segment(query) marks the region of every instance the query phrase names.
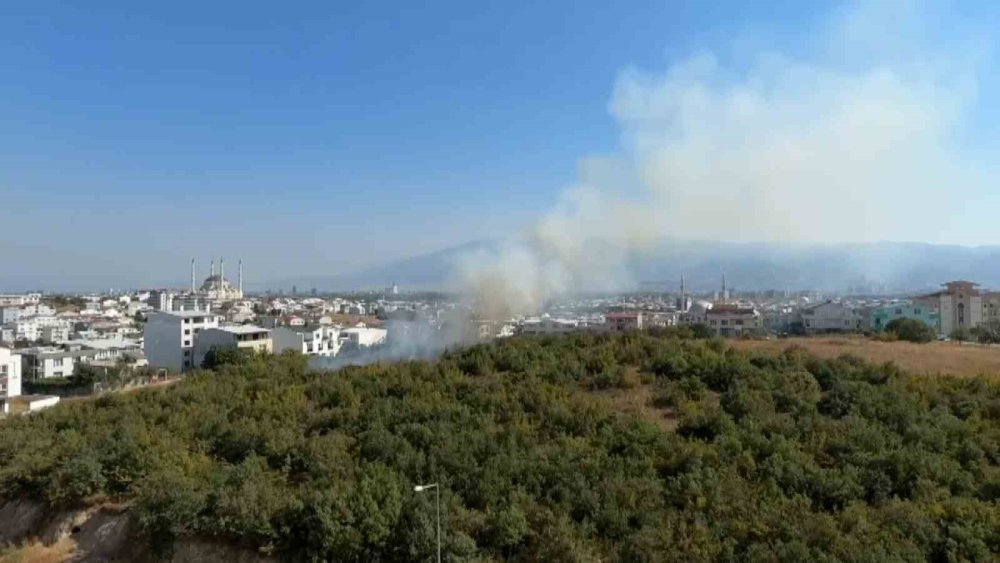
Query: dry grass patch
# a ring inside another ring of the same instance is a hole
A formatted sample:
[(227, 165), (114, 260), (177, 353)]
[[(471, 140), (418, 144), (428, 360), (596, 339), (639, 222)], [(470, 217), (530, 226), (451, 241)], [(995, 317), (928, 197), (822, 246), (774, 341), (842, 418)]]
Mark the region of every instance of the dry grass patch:
[(736, 349), (769, 353), (779, 353), (791, 346), (796, 345), (821, 358), (834, 358), (847, 353), (875, 363), (893, 362), (908, 371), (920, 374), (941, 374), (971, 376), (982, 375), (1000, 378), (1000, 347), (950, 342), (935, 342), (924, 344), (917, 344), (906, 342), (880, 342), (861, 337), (800, 337), (796, 338), (769, 340), (736, 340), (729, 344)]
[(656, 392), (656, 387), (652, 384), (643, 384), (627, 389), (609, 389), (595, 393), (601, 397), (607, 399), (615, 410), (633, 415), (641, 419), (652, 423), (665, 432), (674, 432), (678, 425), (675, 409), (671, 408), (659, 408), (652, 405)]
[(15, 563), (54, 563), (75, 560), (77, 544), (72, 538), (67, 537), (54, 544), (47, 546), (40, 542), (36, 542), (18, 547), (11, 548), (7, 551), (0, 551), (0, 561)]

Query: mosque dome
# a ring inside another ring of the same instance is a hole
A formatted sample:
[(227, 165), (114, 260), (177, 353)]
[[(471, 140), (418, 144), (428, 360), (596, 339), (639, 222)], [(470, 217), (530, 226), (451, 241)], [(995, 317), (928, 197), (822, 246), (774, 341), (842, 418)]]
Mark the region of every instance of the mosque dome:
[(229, 290), (233, 288), (230, 283), (219, 275), (212, 275), (206, 278), (201, 287), (201, 291), (224, 290)]
[(200, 295), (210, 300), (215, 300), (222, 301), (242, 298), (243, 294), (242, 287), (242, 260), (239, 261), (238, 283), (234, 284), (225, 278), (224, 261), (220, 261), (220, 271), (216, 273), (214, 260), (212, 260), (209, 277), (205, 278), (199, 289), (195, 291), (195, 280), (194, 261), (192, 261), (191, 280), (191, 293)]

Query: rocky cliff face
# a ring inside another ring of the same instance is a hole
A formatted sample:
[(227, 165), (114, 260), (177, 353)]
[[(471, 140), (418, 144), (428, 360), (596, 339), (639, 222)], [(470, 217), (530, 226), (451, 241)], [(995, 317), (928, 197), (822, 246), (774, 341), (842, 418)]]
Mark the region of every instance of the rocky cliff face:
[[(133, 527), (126, 508), (106, 505), (80, 507), (54, 510), (39, 502), (28, 500), (0, 502), (0, 547), (8, 546), (0, 555), (0, 559), (52, 561), (104, 562), (109, 561), (150, 561), (155, 560), (146, 547), (147, 543)], [(189, 539), (178, 542), (170, 561), (177, 563), (212, 561), (229, 561), (239, 563), (264, 563), (272, 560), (255, 552), (223, 543), (198, 539)]]

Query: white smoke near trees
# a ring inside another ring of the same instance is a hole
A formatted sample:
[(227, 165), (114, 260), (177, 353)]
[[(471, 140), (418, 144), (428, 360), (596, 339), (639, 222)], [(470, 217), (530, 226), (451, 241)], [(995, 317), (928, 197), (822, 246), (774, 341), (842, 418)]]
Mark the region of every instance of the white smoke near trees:
[(965, 112), (975, 99), (977, 56), (968, 56), (968, 46), (924, 45), (914, 34), (927, 30), (915, 4), (898, 2), (864, 4), (841, 14), (816, 34), (816, 43), (791, 54), (763, 50), (730, 63), (719, 55), (703, 52), (675, 62), (662, 72), (627, 69), (618, 79), (608, 108), (622, 129), (622, 153), (602, 160), (607, 166), (584, 165), (578, 185), (566, 191), (558, 208), (544, 215), (530, 232), (492, 251), (480, 251), (460, 261), (457, 274), (462, 287), (477, 299), (485, 315), (496, 316), (535, 309), (545, 300), (565, 292), (619, 289), (630, 286), (627, 259), (665, 237), (735, 241), (792, 241), (825, 242), (940, 239), (947, 236), (956, 202), (947, 197), (955, 182), (976, 182), (977, 176), (952, 147)]

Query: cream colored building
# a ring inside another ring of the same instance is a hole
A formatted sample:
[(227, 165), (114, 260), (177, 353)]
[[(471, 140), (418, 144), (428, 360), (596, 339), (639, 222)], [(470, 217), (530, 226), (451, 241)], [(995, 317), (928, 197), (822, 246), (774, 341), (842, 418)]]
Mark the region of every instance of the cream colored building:
[(914, 304), (918, 304), (939, 312), (940, 320), (939, 333), (947, 335), (960, 328), (969, 329), (975, 328), (983, 323), (983, 297), (978, 288), (979, 284), (962, 280), (945, 283), (944, 290), (931, 294), (917, 297), (912, 300)]

